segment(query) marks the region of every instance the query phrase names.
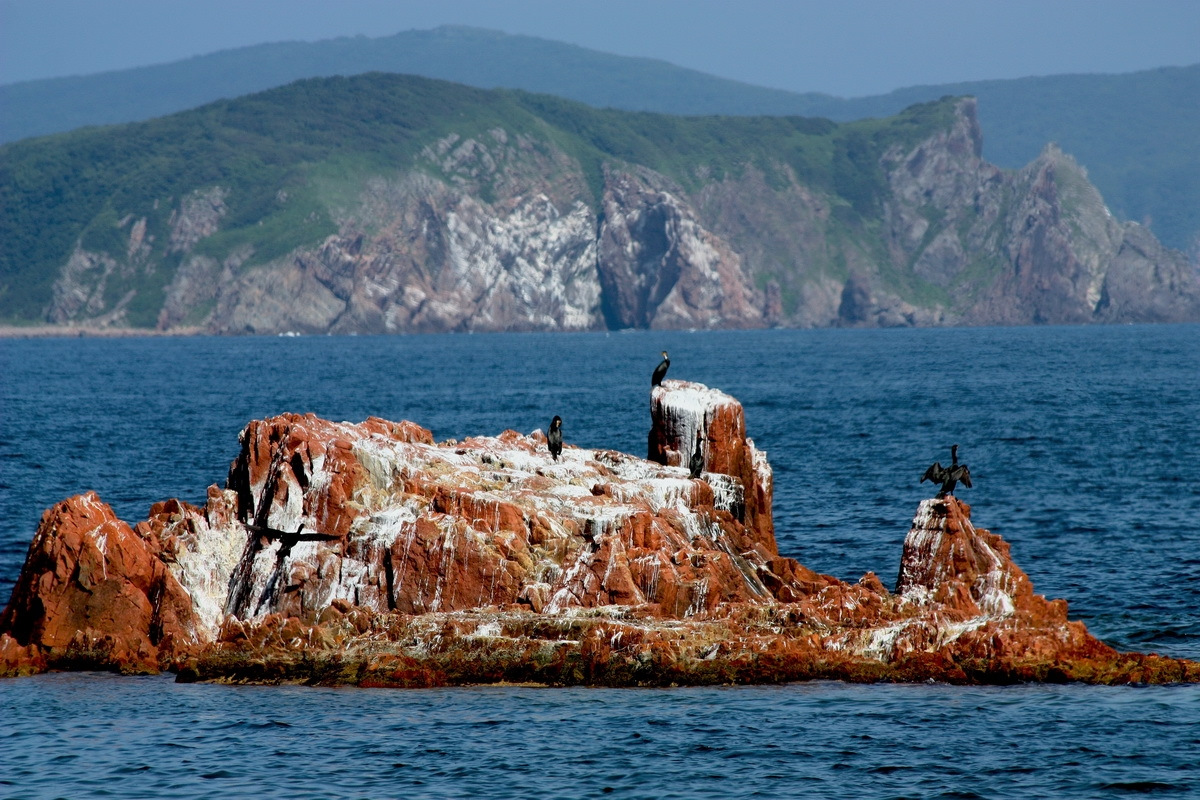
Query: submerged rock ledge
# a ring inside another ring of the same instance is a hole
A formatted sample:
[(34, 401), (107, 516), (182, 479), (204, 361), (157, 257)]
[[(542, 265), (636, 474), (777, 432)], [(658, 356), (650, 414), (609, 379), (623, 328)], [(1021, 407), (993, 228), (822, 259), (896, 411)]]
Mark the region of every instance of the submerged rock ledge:
[[(292, 413), (248, 424), (224, 488), (210, 487), (204, 508), (171, 499), (153, 506), (148, 519), (130, 527), (92, 492), (46, 510), (0, 626), (0, 676), (30, 674), (51, 669), (174, 670), (182, 680), (414, 687), (495, 682), (624, 686), (778, 682), (821, 678), (866, 681), (1163, 683), (1200, 680), (1200, 663), (1113, 650), (1067, 618), (1067, 603), (1038, 596), (1000, 537), (972, 525), (969, 506), (952, 497), (921, 501), (905, 541), (895, 593), (871, 573), (851, 585), (778, 555), (771, 518), (772, 474), (766, 458), (746, 436), (743, 409), (733, 397), (697, 384), (668, 380), (652, 391), (649, 461), (613, 451), (567, 448), (553, 461), (540, 431), (435, 443), (430, 432), (411, 422), (338, 423)], [(699, 436), (707, 470), (692, 480), (686, 467)]]

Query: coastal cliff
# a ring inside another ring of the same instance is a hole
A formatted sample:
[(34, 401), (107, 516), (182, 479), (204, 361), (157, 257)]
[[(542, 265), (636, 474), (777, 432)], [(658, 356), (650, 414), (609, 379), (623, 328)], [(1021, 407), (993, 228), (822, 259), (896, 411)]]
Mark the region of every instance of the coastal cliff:
[[(314, 81), (136, 126), (133, 132), (85, 131), (79, 150), (122, 153), (132, 132), (157, 144), (139, 158), (162, 172), (127, 186), (136, 164), (113, 155), (110, 175), (81, 187), (74, 206), (45, 205), (56, 180), (42, 165), (72, 162), (57, 140), (32, 140), (0, 152), (0, 167), (34, 175), (0, 214), (15, 244), (0, 270), (12, 275), (0, 309), (10, 319), (81, 328), (119, 327), (230, 334), (658, 329), (1200, 321), (1200, 274), (1182, 253), (1164, 248), (1145, 227), (1115, 219), (1080, 165), (1052, 144), (1022, 170), (1003, 170), (984, 161), (975, 99), (959, 97), (913, 107), (893, 118), (842, 124), (806, 118), (677, 118), (598, 111), (551, 98), (483, 92), (413, 77), (376, 75)], [(230, 151), (240, 152), (250, 174), (201, 167), (224, 163)], [(73, 185), (96, 168), (80, 163), (66, 180)], [(196, 130), (220, 131), (193, 141)]]
[[(620, 686), (771, 682), (820, 678), (981, 683), (1025, 681), (1164, 682), (1200, 680), (1200, 664), (1156, 656), (1117, 652), (1068, 619), (1066, 602), (1039, 597), (999, 536), (973, 526), (970, 507), (951, 496), (921, 501), (903, 546), (895, 592), (870, 572), (854, 585), (817, 573), (778, 553), (771, 521), (772, 472), (765, 455), (746, 437), (743, 408), (734, 398), (698, 384), (669, 380), (652, 390), (648, 459), (567, 445), (555, 461), (540, 431), (435, 443), (429, 431), (411, 422), (334, 423), (309, 415), (288, 414), (247, 424), (224, 487), (211, 486), (203, 508), (171, 499), (153, 506), (149, 518), (130, 527), (92, 493), (71, 498), (46, 511), (0, 626), (0, 673), (14, 675), (54, 669), (174, 670), (182, 680), (421, 686), (507, 681)], [(682, 466), (699, 440), (705, 463), (699, 479)]]

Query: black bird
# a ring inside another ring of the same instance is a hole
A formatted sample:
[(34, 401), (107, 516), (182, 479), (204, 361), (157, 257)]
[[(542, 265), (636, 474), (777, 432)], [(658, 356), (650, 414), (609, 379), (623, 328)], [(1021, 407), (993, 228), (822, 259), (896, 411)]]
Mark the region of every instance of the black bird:
[(555, 414), (549, 427), (549, 431), (547, 435), (548, 449), (554, 461), (557, 461), (563, 447), (562, 426), (562, 418)]
[(698, 430), (697, 435), (695, 451), (691, 457), (689, 464), (691, 478), (695, 479), (700, 477), (705, 467), (705, 459), (702, 444), (702, 434)]
[(935, 483), (942, 482), (941, 488), (937, 496), (940, 498), (953, 493), (956, 483), (960, 482), (968, 488), (972, 487), (968, 465), (958, 463), (957, 453), (958, 445), (951, 445), (952, 464), (944, 469), (938, 461), (931, 465), (925, 472), (921, 479), (922, 483), (928, 480)]
[[(255, 614), (274, 598), (285, 560), (290, 554), (291, 549), (300, 541), (333, 541), (340, 538), (334, 535), (318, 533), (303, 533), (305, 525), (302, 521), (294, 532), (272, 528), (266, 525), (258, 525), (242, 521), (241, 524), (249, 531), (259, 536), (258, 546), (263, 547), (262, 539), (279, 540), (281, 545), (277, 555), (277, 563), (262, 592), (255, 607)], [(247, 579), (239, 591), (239, 596), (244, 596), (249, 589), (249, 583)], [(244, 574), (242, 578), (248, 578), (248, 574)]]
[(663, 360), (655, 369), (652, 375), (652, 387), (659, 386), (667, 373), (670, 363), (667, 351), (663, 350), (662, 353)]
[(268, 526), (261, 526), (243, 522), (243, 526), (250, 531), (270, 540), (278, 539), (281, 543), (280, 555), (290, 551), (299, 541), (332, 541), (340, 538), (334, 535), (313, 532), (309, 533), (303, 533), (305, 525), (302, 521), (296, 531), (288, 531), (275, 529)]

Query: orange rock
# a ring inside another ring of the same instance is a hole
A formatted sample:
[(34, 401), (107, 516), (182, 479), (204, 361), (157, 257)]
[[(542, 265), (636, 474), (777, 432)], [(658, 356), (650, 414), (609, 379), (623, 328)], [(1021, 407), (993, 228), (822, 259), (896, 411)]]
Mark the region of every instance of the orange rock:
[(1008, 543), (989, 531), (975, 529), (970, 520), (970, 506), (952, 496), (922, 501), (905, 542), (896, 592), (918, 603), (936, 602), (946, 610), (968, 617), (980, 616), (1005, 617), (1019, 614), (1039, 624), (1066, 624), (1066, 605), (1061, 601), (1051, 603), (1035, 593), (1027, 574), (1011, 560)]
[[(135, 671), (175, 664), (184, 679), (351, 681), (369, 685), (432, 685), (501, 680), (631, 686), (814, 679), (975, 681), (1066, 680), (1105, 682), (1200, 680), (1200, 664), (1113, 651), (1067, 617), (1066, 603), (1038, 596), (1001, 538), (972, 524), (969, 507), (952, 497), (921, 502), (905, 543), (895, 595), (873, 573), (850, 585), (779, 555), (771, 526), (772, 475), (765, 457), (746, 436), (743, 409), (735, 399), (697, 384), (669, 380), (652, 391), (651, 461), (611, 451), (567, 447), (555, 462), (540, 435), (503, 434), (438, 445), (424, 427), (372, 418), (355, 426), (292, 413), (247, 424), (225, 489), (210, 487), (204, 509), (171, 499), (153, 506), (149, 518), (131, 529), (93, 494), (72, 498), (45, 513), (11, 602), (0, 619), (0, 675), (54, 668), (112, 668)], [(683, 467), (699, 434), (707, 469), (697, 481)]]
[(721, 490), (720, 507), (727, 508), (744, 522), (749, 541), (761, 543), (771, 554), (777, 553), (771, 514), (773, 475), (765, 455), (747, 438), (743, 407), (735, 398), (700, 384), (674, 380), (666, 380), (651, 392), (651, 425), (647, 459), (661, 464), (686, 469), (699, 437), (705, 460), (705, 472), (732, 477), (734, 482), (715, 481), (713, 491)]
[(107, 637), (106, 649), (114, 652), (116, 665), (125, 668), (158, 668), (158, 646), (165, 640), (198, 643), (191, 598), (158, 556), (159, 542), (137, 535), (91, 492), (65, 500), (45, 512), (8, 606), (0, 617), (0, 629), (21, 645), (64, 650)]

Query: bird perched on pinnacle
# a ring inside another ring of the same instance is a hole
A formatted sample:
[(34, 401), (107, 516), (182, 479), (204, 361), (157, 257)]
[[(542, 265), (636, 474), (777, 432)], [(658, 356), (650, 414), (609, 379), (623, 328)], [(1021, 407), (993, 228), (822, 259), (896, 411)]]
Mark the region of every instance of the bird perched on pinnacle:
[(670, 365), (670, 362), (667, 351), (663, 350), (661, 354), (663, 359), (655, 369), (652, 375), (652, 387), (656, 387), (660, 385), (666, 374)]
[(562, 420), (560, 416), (555, 415), (551, 422), (547, 436), (548, 449), (554, 461), (557, 461), (563, 447), (562, 426)]
[(958, 481), (968, 488), (972, 487), (969, 469), (966, 464), (959, 464), (957, 455), (958, 445), (954, 443), (951, 447), (952, 462), (949, 467), (942, 467), (939, 462), (934, 462), (925, 472), (921, 479), (922, 483), (928, 480), (935, 483), (941, 482), (941, 489), (936, 497), (941, 498), (952, 493)]

